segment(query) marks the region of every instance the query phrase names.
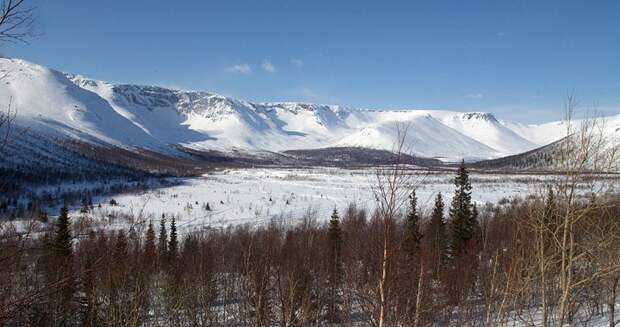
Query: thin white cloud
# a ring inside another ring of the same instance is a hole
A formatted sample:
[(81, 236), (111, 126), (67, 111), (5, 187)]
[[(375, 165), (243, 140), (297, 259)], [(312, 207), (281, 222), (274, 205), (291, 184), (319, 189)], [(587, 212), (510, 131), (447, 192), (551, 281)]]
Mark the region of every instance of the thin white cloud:
[(246, 63), (242, 64), (239, 64), (226, 67), (226, 71), (231, 73), (250, 74), (252, 71), (251, 67)]
[(163, 87), (173, 90), (188, 90), (190, 89), (179, 84), (163, 84)]
[(472, 99), (482, 99), (484, 98), (484, 94), (480, 93), (473, 93), (465, 95), (465, 98)]
[(270, 62), (266, 60), (264, 60), (261, 66), (264, 71), (272, 73), (276, 70), (273, 64)]
[(306, 87), (302, 87), (301, 89), (301, 93), (304, 97), (314, 99), (318, 98), (318, 96), (319, 96), (317, 92), (311, 89)]
[(295, 58), (291, 59), (290, 62), (294, 65), (298, 67), (302, 67), (304, 64), (304, 63), (301, 59)]

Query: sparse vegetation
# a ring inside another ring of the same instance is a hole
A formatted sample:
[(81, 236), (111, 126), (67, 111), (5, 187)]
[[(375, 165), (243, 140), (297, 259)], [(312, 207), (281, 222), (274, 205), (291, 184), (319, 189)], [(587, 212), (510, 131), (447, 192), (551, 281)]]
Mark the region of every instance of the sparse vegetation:
[[(15, 239), (17, 230), (4, 228), (0, 238), (6, 263), (0, 269), (2, 289), (1, 318), (8, 324), (22, 324), (42, 320), (68, 324), (98, 323), (121, 324), (127, 321), (145, 324), (199, 321), (208, 325), (229, 324), (319, 324), (327, 322), (375, 324), (381, 299), (373, 292), (381, 275), (384, 222), (377, 213), (368, 217), (365, 211), (350, 207), (341, 218), (335, 211), (329, 223), (321, 224), (311, 215), (298, 225), (269, 224), (254, 228), (245, 226), (188, 233), (178, 242), (174, 220), (161, 220), (160, 236), (156, 238), (152, 224), (132, 226), (127, 237), (126, 231), (86, 230), (67, 229), (69, 218), (64, 210), (53, 235), (39, 234), (33, 225), (29, 233)], [(541, 282), (537, 277), (538, 229), (534, 229), (539, 212), (547, 212), (545, 223), (553, 234), (553, 226), (560, 226), (566, 202), (548, 198), (516, 202), (506, 206), (486, 206), (478, 213), (480, 226), (464, 252), (453, 253), (449, 261), (443, 259), (452, 234), (448, 238), (432, 237), (441, 233), (443, 219), (438, 208), (431, 216), (420, 215), (420, 242), (412, 238), (412, 213), (394, 218), (387, 243), (408, 245), (393, 248), (387, 262), (388, 272), (384, 286), (385, 320), (386, 325), (409, 324), (417, 320), (417, 325), (448, 324), (463, 325), (484, 320), (496, 326), (513, 321), (529, 324), (541, 314), (541, 293), (532, 287)], [(569, 290), (570, 302), (566, 320), (601, 319), (613, 308), (604, 306), (613, 302), (620, 266), (614, 255), (620, 251), (619, 201), (615, 198), (605, 198), (602, 205), (585, 211), (580, 223), (573, 225), (576, 247), (589, 250), (572, 261), (574, 286)], [(549, 261), (544, 279), (546, 296), (561, 296), (560, 267)], [(558, 321), (561, 301), (547, 300), (548, 320)], [(545, 258), (554, 258), (561, 253), (551, 238), (544, 238)], [(43, 262), (61, 261), (66, 270), (47, 270)], [(587, 210), (589, 202), (581, 202), (574, 210)], [(159, 256), (154, 246), (159, 241)], [(44, 245), (52, 239), (55, 246)]]

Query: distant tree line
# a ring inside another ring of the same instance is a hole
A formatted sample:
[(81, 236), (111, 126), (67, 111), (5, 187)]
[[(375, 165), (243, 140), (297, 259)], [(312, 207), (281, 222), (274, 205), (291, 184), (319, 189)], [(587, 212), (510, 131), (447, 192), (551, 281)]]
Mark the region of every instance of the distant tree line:
[(54, 189), (41, 191), (16, 189), (8, 189), (0, 193), (0, 222), (8, 220), (18, 220), (39, 219), (43, 222), (47, 221), (47, 215), (57, 215), (59, 206), (78, 207), (84, 212), (86, 203), (93, 207), (93, 198), (123, 193), (144, 191), (159, 187), (170, 187), (180, 182), (174, 179), (163, 178), (112, 176), (105, 178), (99, 175), (99, 178), (87, 181), (87, 185), (78, 186), (80, 181), (68, 181)]

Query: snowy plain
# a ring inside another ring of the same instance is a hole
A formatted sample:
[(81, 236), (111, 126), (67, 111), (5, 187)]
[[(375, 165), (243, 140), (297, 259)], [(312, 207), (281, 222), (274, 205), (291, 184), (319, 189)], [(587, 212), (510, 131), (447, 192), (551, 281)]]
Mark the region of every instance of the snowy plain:
[[(277, 220), (287, 223), (294, 223), (304, 218), (311, 211), (319, 221), (328, 219), (334, 207), (342, 212), (351, 204), (371, 212), (377, 204), (373, 191), (376, 180), (375, 169), (315, 168), (262, 168), (221, 170), (196, 178), (177, 180), (178, 185), (151, 189), (147, 191), (122, 194), (95, 199), (102, 207), (95, 206), (92, 216), (103, 223), (113, 213), (123, 213), (130, 217), (157, 222), (163, 213), (168, 217), (175, 215), (180, 232), (189, 232), (209, 228), (243, 224), (257, 225)], [(545, 186), (555, 178), (548, 175), (471, 173), (471, 178), (473, 189), (472, 198), (480, 206), (488, 202), (495, 203), (504, 199), (521, 198), (542, 193)], [(448, 207), (454, 188), (453, 183), (454, 171), (442, 171), (411, 170), (411, 181), (417, 191), (421, 211), (431, 210), (435, 196), (441, 192)], [(126, 225), (127, 221), (110, 222), (106, 223)], [(111, 199), (119, 204), (109, 205)], [(210, 210), (206, 210), (207, 202)], [(616, 189), (618, 184), (614, 181)]]

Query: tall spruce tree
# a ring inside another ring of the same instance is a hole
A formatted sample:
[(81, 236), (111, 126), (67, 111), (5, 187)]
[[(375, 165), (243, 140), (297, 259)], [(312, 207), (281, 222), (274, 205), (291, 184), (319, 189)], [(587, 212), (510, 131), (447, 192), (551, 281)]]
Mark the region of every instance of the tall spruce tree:
[(114, 244), (113, 258), (115, 263), (124, 266), (129, 257), (128, 241), (124, 230), (120, 230), (116, 236), (116, 240)]
[(56, 227), (54, 241), (54, 251), (56, 256), (61, 262), (65, 262), (71, 259), (72, 253), (72, 238), (70, 228), (70, 218), (68, 215), (68, 210), (66, 206), (64, 206), (60, 209), (60, 213), (56, 223)]
[(43, 210), (39, 212), (39, 221), (43, 223), (48, 223), (49, 220), (47, 212), (44, 210)]
[(434, 277), (435, 279), (439, 278), (439, 274), (446, 257), (447, 241), (446, 236), (444, 216), (444, 204), (442, 194), (438, 193), (435, 199), (435, 202), (430, 221), (425, 232), (426, 238), (425, 238), (429, 248), (432, 252), (433, 260), (432, 266), (434, 271)]
[(470, 220), (470, 224), (472, 232), (472, 239), (474, 239), (479, 242), (478, 236), (479, 237), (481, 233), (480, 226), (478, 221), (479, 215), (478, 207), (474, 202), (472, 205), (472, 214)]
[(168, 252), (168, 243), (166, 225), (166, 219), (164, 214), (162, 214), (162, 217), (160, 221), (160, 227), (158, 245), (158, 251), (160, 263), (163, 265), (165, 262), (167, 258)]
[(146, 234), (145, 246), (144, 247), (143, 261), (144, 265), (149, 273), (153, 271), (154, 266), (153, 263), (155, 262), (156, 256), (155, 233), (154, 228), (152, 222), (149, 222)]
[(337, 210), (334, 209), (329, 222), (328, 234), (329, 238), (329, 271), (328, 282), (329, 292), (328, 297), (327, 319), (329, 323), (338, 323), (341, 319), (341, 305), (342, 303), (340, 291), (343, 278), (342, 255), (342, 231), (340, 225), (340, 219)]
[(420, 232), (420, 220), (419, 216), (417, 212), (417, 197), (414, 189), (409, 197), (410, 199), (409, 211), (406, 218), (403, 239), (401, 247), (404, 252), (409, 258), (413, 258), (419, 254), (420, 240), (421, 242), (422, 235)]
[(170, 240), (168, 245), (169, 263), (173, 263), (176, 261), (178, 254), (178, 238), (176, 225), (174, 216), (171, 220), (170, 233)]
[(57, 302), (58, 314), (58, 323), (65, 326), (72, 317), (73, 296), (75, 288), (72, 268), (73, 260), (73, 251), (70, 219), (67, 207), (63, 206), (60, 211), (60, 214), (56, 223), (56, 227), (53, 246), (53, 257), (55, 281), (62, 281), (58, 287), (58, 291), (55, 296)]
[(88, 194), (88, 203), (87, 201), (90, 210), (92, 210), (94, 207), (92, 199), (92, 196), (90, 192)]
[(87, 213), (90, 211), (89, 200), (88, 201), (88, 196), (86, 196), (82, 198), (82, 206), (80, 210), (80, 213)]
[[(421, 293), (420, 282), (423, 277), (422, 268), (423, 262), (421, 257), (420, 246), (422, 235), (420, 232), (420, 218), (417, 211), (417, 197), (414, 189), (409, 196), (409, 210), (405, 220), (404, 233), (401, 245), (401, 249), (405, 257), (405, 263), (401, 266), (406, 269), (402, 273), (403, 282), (401, 282), (401, 286), (410, 291), (402, 294), (407, 298), (403, 298), (406, 310), (407, 316), (413, 317), (417, 312), (416, 300)], [(416, 325), (413, 319), (409, 321), (412, 325)]]
[(460, 165), (455, 180), (455, 192), (449, 212), (451, 232), (450, 254), (453, 258), (459, 255), (465, 251), (468, 243), (474, 236), (475, 219), (471, 197), (472, 188), (469, 179), (468, 173), (463, 159)]

